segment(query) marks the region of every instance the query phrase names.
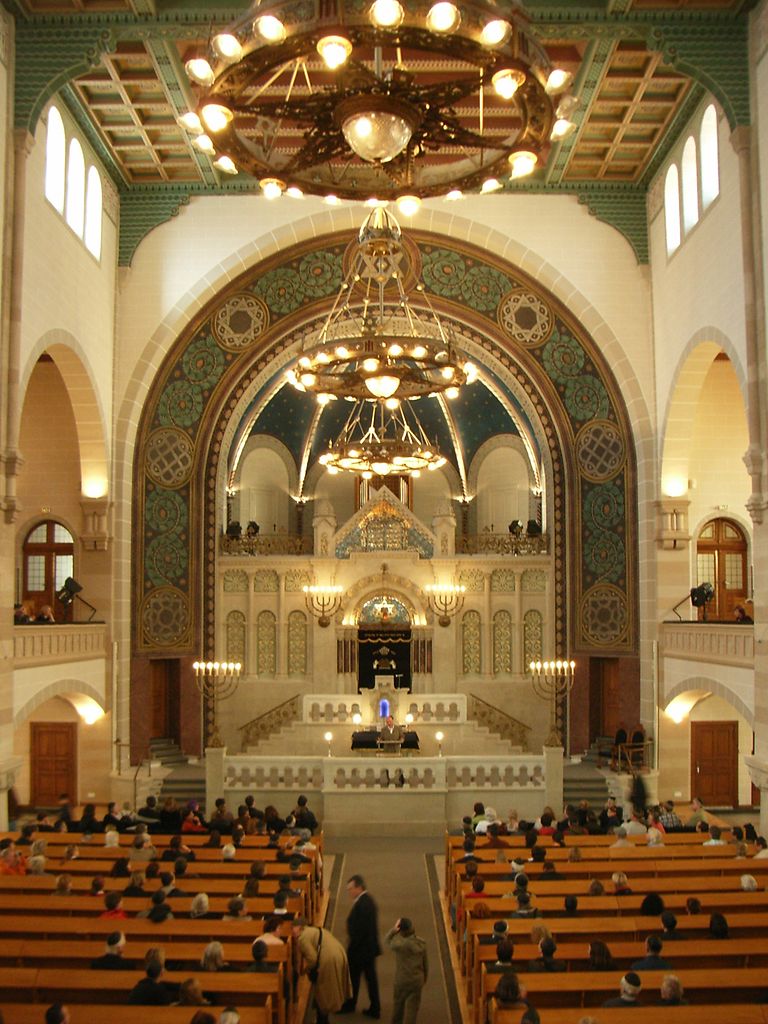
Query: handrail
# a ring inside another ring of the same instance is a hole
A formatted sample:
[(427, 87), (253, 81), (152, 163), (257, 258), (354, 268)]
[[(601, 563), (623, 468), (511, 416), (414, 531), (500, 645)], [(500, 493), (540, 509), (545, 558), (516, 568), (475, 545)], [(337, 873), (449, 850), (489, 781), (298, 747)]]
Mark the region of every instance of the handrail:
[(239, 728), (241, 735), (241, 748), (244, 752), (252, 742), (266, 738), (279, 727), (288, 724), (296, 718), (299, 712), (299, 704), (300, 694), (296, 694)]
[(148, 778), (151, 778), (151, 753), (149, 745), (147, 747), (147, 757), (141, 757), (135, 771), (133, 781), (133, 810), (135, 811), (137, 807), (138, 776), (145, 761), (147, 761), (148, 767)]
[(523, 723), (499, 708), (486, 701), (475, 694), (470, 693), (469, 696), (472, 702), (467, 709), (468, 716), (476, 719), (479, 723), (487, 726), (493, 732), (519, 746), (526, 752), (528, 748), (528, 735), (531, 731), (531, 727)]

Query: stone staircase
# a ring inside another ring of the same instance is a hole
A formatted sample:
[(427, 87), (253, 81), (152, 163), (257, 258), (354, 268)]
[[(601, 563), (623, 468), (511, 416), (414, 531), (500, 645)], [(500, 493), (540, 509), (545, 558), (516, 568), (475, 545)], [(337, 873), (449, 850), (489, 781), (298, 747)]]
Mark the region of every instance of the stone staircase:
[(579, 763), (568, 762), (564, 765), (563, 782), (563, 796), (565, 804), (571, 803), (575, 805), (582, 800), (587, 800), (592, 810), (597, 814), (601, 810), (610, 794), (605, 774), (585, 758)]
[(153, 761), (160, 761), (167, 773), (163, 778), (158, 798), (161, 802), (169, 797), (174, 797), (180, 804), (194, 798), (204, 805), (205, 797), (205, 769), (203, 763), (189, 763), (189, 759), (181, 751), (175, 741), (167, 738), (158, 738), (150, 741), (150, 753)]

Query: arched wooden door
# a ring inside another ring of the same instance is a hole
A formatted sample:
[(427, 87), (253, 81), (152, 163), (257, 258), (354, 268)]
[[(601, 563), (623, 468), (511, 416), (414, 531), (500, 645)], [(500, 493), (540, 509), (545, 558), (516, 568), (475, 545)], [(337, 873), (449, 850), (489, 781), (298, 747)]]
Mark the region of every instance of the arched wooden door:
[[(734, 609), (748, 598), (749, 588), (747, 555), (748, 549), (747, 538), (739, 525), (731, 519), (717, 518), (705, 524), (697, 540), (697, 585), (710, 582), (715, 591), (707, 612), (708, 620), (730, 621), (734, 619)], [(698, 608), (699, 618), (703, 617), (703, 609)]]

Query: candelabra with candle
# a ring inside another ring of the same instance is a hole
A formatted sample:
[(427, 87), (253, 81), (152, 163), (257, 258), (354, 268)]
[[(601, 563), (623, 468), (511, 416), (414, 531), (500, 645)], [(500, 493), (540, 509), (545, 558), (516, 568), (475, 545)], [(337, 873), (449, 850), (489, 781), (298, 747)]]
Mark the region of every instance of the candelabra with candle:
[(331, 618), (340, 608), (342, 599), (343, 587), (336, 585), (321, 586), (314, 585), (303, 587), (307, 609), (318, 619), (319, 626), (325, 628), (330, 625)]
[(438, 617), (438, 624), (443, 627), (449, 627), (452, 617), (460, 611), (464, 603), (464, 597), (466, 589), (465, 585), (449, 584), (428, 584), (424, 589), (431, 609)]
[(324, 738), (328, 746), (328, 752), (327, 756), (332, 758), (332, 749), (331, 745), (333, 738), (333, 733), (329, 731), (324, 733)]
[(206, 746), (215, 747), (223, 747), (224, 743), (218, 728), (218, 704), (232, 696), (237, 689), (241, 672), (241, 663), (202, 661), (194, 662), (193, 667), (197, 687), (203, 698), (205, 713), (205, 730)]
[(575, 661), (559, 660), (531, 662), (529, 666), (531, 673), (534, 692), (540, 698), (550, 702), (550, 732), (546, 742), (546, 746), (563, 746), (562, 735), (558, 722), (558, 716), (561, 703), (571, 692), (574, 682)]

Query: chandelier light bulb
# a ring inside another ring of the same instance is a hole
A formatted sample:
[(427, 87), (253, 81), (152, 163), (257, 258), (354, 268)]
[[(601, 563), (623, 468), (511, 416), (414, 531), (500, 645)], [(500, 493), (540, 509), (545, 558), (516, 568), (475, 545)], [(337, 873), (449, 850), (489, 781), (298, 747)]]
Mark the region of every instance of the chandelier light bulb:
[(453, 202), (457, 201), (463, 198), (463, 194), (461, 190), (457, 189), (453, 189), (446, 194), (444, 198), (446, 201)]
[(460, 21), (460, 13), (458, 7), (450, 2), (438, 2), (431, 7), (427, 15), (426, 22), (428, 29), (433, 32), (447, 34), (453, 32), (459, 27)]
[(351, 149), (362, 159), (368, 162), (378, 162), (385, 163), (393, 159), (407, 147), (412, 134), (414, 125), (397, 109), (375, 109), (374, 105), (378, 104), (382, 108), (393, 107), (393, 103), (388, 100), (370, 97), (371, 109), (355, 112), (343, 119), (341, 125), (344, 136)]
[(201, 118), (208, 130), (215, 133), (222, 131), (230, 124), (234, 116), (232, 110), (227, 106), (223, 104), (212, 102), (204, 105), (201, 111)]
[(307, 372), (302, 374), (299, 379), (304, 387), (312, 387), (316, 382), (316, 375), (312, 373)]
[(388, 351), (388, 355), (395, 358), (401, 356), (403, 352), (402, 346), (396, 343), (389, 346)]
[(396, 28), (402, 23), (404, 16), (404, 11), (402, 5), (396, 0), (375, 0), (370, 9), (369, 16), (371, 21), (374, 26), (382, 28)]
[(573, 75), (561, 68), (554, 68), (549, 75), (545, 87), (547, 94), (555, 94), (562, 91), (570, 85), (573, 80)]
[(290, 197), (296, 199), (303, 198), (304, 194), (302, 190), (296, 186), (289, 186), (286, 190), (285, 194)]
[(335, 350), (335, 354), (338, 358), (343, 359), (348, 359), (350, 354), (349, 350), (344, 346), (338, 346)]
[(373, 473), (369, 470), (367, 470), (362, 473), (363, 480), (364, 479), (368, 480), (372, 479), (373, 475)]
[(197, 56), (192, 58), (185, 63), (185, 71), (190, 80), (197, 84), (207, 88), (211, 86), (215, 79), (214, 71), (206, 57)]
[(556, 116), (559, 118), (569, 119), (573, 115), (580, 105), (580, 99), (572, 94), (568, 94), (561, 97), (556, 108)]
[(326, 393), (322, 393), (317, 395), (316, 399), (318, 404), (322, 406), (328, 405), (331, 400), (333, 396)]
[(385, 407), (390, 410), (394, 410), (398, 408), (400, 404), (400, 400), (395, 397), (390, 397), (385, 400)]
[(345, 38), (341, 36), (332, 35), (321, 38), (317, 44), (317, 50), (328, 69), (335, 70), (344, 65), (352, 52), (352, 44)]
[(502, 188), (502, 184), (497, 178), (488, 178), (482, 183), (481, 190), (481, 194), (487, 194), (498, 190)]
[(384, 462), (374, 462), (372, 465), (372, 469), (374, 473), (380, 476), (384, 476), (388, 475), (391, 471), (392, 467), (388, 463)]
[[(272, 200), (279, 198), (283, 194), (284, 184), (279, 179), (273, 178), (265, 178), (260, 180), (259, 184), (265, 199)], [(309, 361), (305, 364), (303, 361), (300, 365), (309, 365)]]
[(481, 32), (481, 42), (487, 46), (497, 46), (506, 42), (510, 35), (512, 30), (510, 23), (502, 19), (495, 19), (486, 23)]
[(373, 373), (377, 371), (379, 367), (379, 360), (373, 357), (369, 357), (364, 360), (362, 365), (365, 372), (369, 373)]
[(327, 472), (331, 475), (336, 475), (339, 473), (339, 469), (336, 466), (330, 465), (327, 468)]
[(238, 168), (229, 156), (225, 154), (221, 154), (214, 162), (214, 167), (223, 172), (229, 174), (238, 174)]
[(207, 155), (213, 155), (215, 152), (215, 147), (210, 137), (206, 134), (200, 134), (193, 141), (193, 143), (199, 150)]
[(324, 197), (323, 202), (327, 205), (335, 206), (341, 204), (341, 200), (334, 194), (329, 194)]
[(510, 155), (509, 160), (511, 168), (511, 178), (515, 179), (526, 176), (532, 173), (536, 166), (538, 159), (537, 154), (530, 151), (525, 151), (521, 150)]
[(197, 135), (202, 134), (204, 130), (199, 115), (193, 111), (187, 111), (178, 118), (178, 122), (182, 128), (191, 133)]
[(413, 348), (412, 352), (412, 356), (417, 359), (422, 359), (427, 353), (426, 347), (418, 345)]
[(453, 366), (444, 366), (441, 370), (441, 374), (443, 378), (447, 380), (451, 380), (454, 376), (455, 372)]
[(415, 215), (421, 207), (421, 198), (411, 195), (405, 195), (397, 198), (397, 208), (401, 215), (409, 218)]
[(477, 380), (479, 371), (476, 365), (471, 362), (466, 362), (463, 367), (463, 371), (466, 377), (466, 382), (469, 384), (473, 383)]
[(286, 31), (282, 22), (276, 17), (272, 15), (263, 15), (257, 19), (254, 26), (257, 33), (263, 41), (272, 44), (277, 44), (283, 42), (286, 36)]
[(366, 387), (375, 398), (383, 399), (387, 399), (394, 395), (400, 384), (400, 378), (396, 376), (382, 374), (374, 377), (370, 377), (365, 380)]
[(454, 399), (458, 397), (459, 393), (459, 389), (456, 387), (451, 387), (446, 390), (445, 394), (448, 399)]
[(238, 61), (241, 59), (243, 50), (239, 40), (234, 34), (225, 32), (217, 34), (213, 37), (212, 44), (213, 48), (220, 58), (227, 61)]
[(576, 126), (574, 122), (564, 118), (558, 118), (554, 124), (550, 136), (551, 141), (557, 141), (565, 138), (572, 133)]
[(503, 69), (492, 75), (492, 84), (496, 93), (503, 99), (508, 100), (512, 98), (525, 81), (525, 73), (517, 69)]

